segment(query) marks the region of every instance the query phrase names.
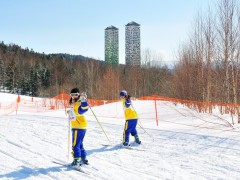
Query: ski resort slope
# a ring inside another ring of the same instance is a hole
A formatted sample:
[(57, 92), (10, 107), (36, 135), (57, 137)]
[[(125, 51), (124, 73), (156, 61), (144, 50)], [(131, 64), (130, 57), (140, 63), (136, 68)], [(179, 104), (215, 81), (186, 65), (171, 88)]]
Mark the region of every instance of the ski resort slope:
[[(148, 180), (155, 179), (176, 179), (180, 180), (193, 179), (239, 179), (240, 169), (240, 130), (239, 126), (229, 127), (227, 121), (232, 122), (230, 115), (220, 115), (217, 111), (213, 114), (199, 113), (182, 105), (161, 101), (157, 101), (158, 127), (156, 124), (156, 118), (155, 105), (153, 101), (141, 101), (136, 100), (132, 103), (139, 116), (139, 125), (137, 128), (142, 144), (131, 149), (125, 149), (118, 146), (121, 142), (124, 124), (123, 111), (121, 103), (113, 103), (91, 108), (86, 114), (89, 124), (84, 143), (90, 165), (82, 168), (85, 173), (76, 171), (59, 164), (53, 163), (53, 161), (59, 162), (63, 164), (72, 162), (72, 157), (69, 158), (68, 143), (68, 119), (64, 110), (54, 110), (42, 113), (34, 113), (20, 112), (5, 116), (0, 116), (0, 179), (54, 179), (131, 179), (144, 179)], [(0, 102), (6, 100), (10, 101), (10, 98), (16, 99), (16, 96), (5, 94), (0, 94)], [(104, 130), (104, 133), (95, 117), (96, 116)], [(133, 136), (129, 139), (133, 142)], [(237, 121), (235, 116), (233, 121)]]

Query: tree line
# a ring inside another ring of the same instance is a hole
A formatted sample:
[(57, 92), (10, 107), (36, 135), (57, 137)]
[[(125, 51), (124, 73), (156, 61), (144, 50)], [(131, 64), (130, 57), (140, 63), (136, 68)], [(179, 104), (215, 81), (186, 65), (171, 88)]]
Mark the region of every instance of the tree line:
[(156, 67), (148, 65), (140, 67), (138, 66), (113, 65), (107, 64), (105, 62), (81, 56), (76, 56), (65, 54), (51, 54), (47, 55), (43, 53), (37, 53), (32, 50), (22, 48), (15, 44), (11, 44), (7, 45), (2, 42), (0, 44), (0, 87), (1, 91), (6, 90), (13, 93), (25, 94), (31, 96), (52, 97), (63, 92), (69, 93), (70, 89), (77, 86), (82, 91), (86, 91), (89, 98), (104, 99), (115, 99), (119, 98), (119, 92), (122, 88), (128, 90), (132, 96), (137, 97), (154, 94), (155, 93), (164, 93), (163, 76), (166, 80), (170, 76), (171, 72), (165, 67)]

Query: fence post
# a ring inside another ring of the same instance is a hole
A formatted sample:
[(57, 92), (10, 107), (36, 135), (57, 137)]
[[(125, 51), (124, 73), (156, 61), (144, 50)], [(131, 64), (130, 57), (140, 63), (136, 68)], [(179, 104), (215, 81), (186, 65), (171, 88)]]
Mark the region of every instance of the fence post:
[(156, 119), (156, 123), (158, 127), (158, 117), (157, 106), (156, 102), (157, 98), (157, 95), (155, 94), (153, 95), (154, 99), (155, 107)]
[(17, 99), (16, 102), (17, 100), (16, 109), (16, 114), (17, 116), (18, 106), (18, 105), (20, 101), (20, 96), (18, 95)]

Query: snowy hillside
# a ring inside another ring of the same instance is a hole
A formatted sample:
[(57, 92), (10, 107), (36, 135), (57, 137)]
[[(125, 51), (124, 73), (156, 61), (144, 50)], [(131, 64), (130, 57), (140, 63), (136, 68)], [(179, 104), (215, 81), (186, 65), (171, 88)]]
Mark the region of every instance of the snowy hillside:
[[(92, 108), (111, 142), (109, 142), (90, 110), (86, 113), (89, 125), (84, 143), (90, 165), (82, 168), (86, 173), (77, 172), (61, 165), (53, 163), (53, 161), (65, 163), (69, 163), (73, 160), (68, 158), (68, 122), (64, 110), (58, 110), (41, 113), (32, 113), (20, 112), (5, 116), (0, 115), (0, 179), (102, 179), (184, 179), (239, 179), (240, 169), (240, 130), (236, 125), (235, 128), (229, 127), (226, 121), (230, 121), (231, 117), (227, 115), (211, 114), (201, 114), (180, 105), (175, 105), (169, 102), (158, 101), (157, 106), (159, 121), (159, 125), (156, 127), (156, 118), (155, 109), (153, 101), (133, 101), (134, 107), (139, 114), (141, 126), (137, 126), (142, 145), (128, 149), (120, 148), (118, 145), (121, 141), (124, 124), (123, 111), (120, 103), (113, 103)], [(17, 97), (7, 94), (0, 94), (0, 103), (11, 98), (13, 102)], [(108, 144), (112, 146), (104, 146)]]

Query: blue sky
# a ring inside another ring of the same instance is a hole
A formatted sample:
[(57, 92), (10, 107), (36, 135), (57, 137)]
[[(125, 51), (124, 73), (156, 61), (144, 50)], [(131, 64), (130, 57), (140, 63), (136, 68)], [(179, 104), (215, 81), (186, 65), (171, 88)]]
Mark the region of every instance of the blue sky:
[(0, 40), (7, 44), (12, 43), (18, 44), (23, 48), (27, 47), (37, 52), (49, 54), (50, 53), (66, 53), (91, 57), (102, 60), (104, 60), (104, 29), (111, 25), (116, 26), (119, 30), (119, 56), (121, 65), (125, 63), (125, 25), (131, 21), (135, 21), (141, 25), (141, 50), (148, 49), (162, 55), (163, 61), (169, 64), (174, 60), (174, 53), (176, 53), (180, 44), (187, 38), (192, 26), (193, 21), (196, 16), (198, 11), (207, 9), (208, 5), (212, 6), (219, 0), (84, 0), (41, 0), (37, 1), (31, 0), (0, 0)]

